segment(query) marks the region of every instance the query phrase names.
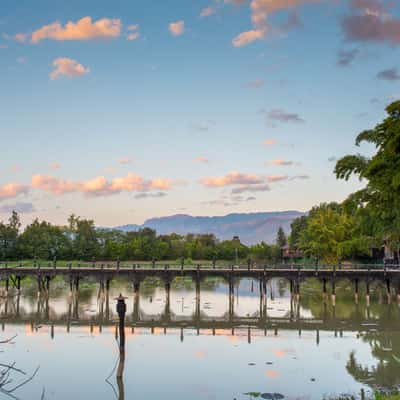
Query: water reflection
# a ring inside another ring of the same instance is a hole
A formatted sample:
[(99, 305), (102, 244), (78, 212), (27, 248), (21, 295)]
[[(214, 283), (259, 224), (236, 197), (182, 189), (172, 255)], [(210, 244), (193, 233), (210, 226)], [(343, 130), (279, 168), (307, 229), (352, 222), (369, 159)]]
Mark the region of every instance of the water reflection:
[[(270, 280), (265, 296), (255, 280), (243, 280), (235, 283), (233, 300), (229, 298), (229, 289), (225, 283), (215, 280), (202, 282), (200, 294), (193, 283), (186, 280), (172, 282), (170, 287), (155, 280), (148, 280), (137, 289), (125, 281), (113, 282), (109, 290), (102, 290), (92, 281), (82, 283), (79, 292), (70, 294), (65, 282), (59, 281), (53, 286), (49, 296), (38, 296), (34, 287), (24, 287), (21, 295), (12, 295), (0, 298), (0, 317), (3, 331), (23, 330), (26, 337), (21, 345), (31, 349), (37, 338), (47, 337), (53, 344), (45, 344), (54, 354), (47, 354), (44, 363), (53, 363), (61, 345), (77, 352), (78, 361), (93, 368), (90, 373), (104, 380), (107, 374), (101, 375), (102, 363), (94, 364), (96, 358), (109, 358), (108, 368), (112, 368), (117, 358), (111, 379), (117, 398), (124, 399), (126, 389), (142, 398), (156, 390), (148, 381), (155, 375), (164, 391), (163, 398), (179, 399), (190, 398), (246, 398), (243, 393), (275, 394), (294, 395), (284, 382), (293, 379), (299, 393), (317, 398), (332, 391), (330, 377), (334, 372), (338, 377), (338, 384), (344, 386), (342, 391), (358, 392), (362, 388), (397, 388), (400, 383), (399, 303), (386, 299), (384, 288), (374, 287), (369, 304), (361, 292), (357, 303), (345, 282), (337, 286), (335, 302), (329, 297), (323, 299), (318, 283), (311, 281), (303, 284), (300, 297), (290, 295), (290, 289), (284, 280)], [(126, 294), (126, 339), (123, 330), (118, 329), (118, 316), (115, 299), (121, 293)], [(210, 382), (216, 379), (223, 387), (203, 388), (196, 395), (176, 377), (175, 372), (189, 382)], [(103, 337), (102, 341), (90, 345), (92, 361), (79, 352), (85, 350), (77, 339)], [(217, 369), (231, 370), (231, 375), (214, 377), (206, 375)], [(118, 352), (109, 340), (110, 334), (119, 340)], [(241, 376), (235, 378), (231, 368), (236, 365)], [(16, 349), (16, 356), (25, 361), (26, 355)], [(181, 392), (172, 389), (171, 382), (181, 386)], [(205, 365), (205, 373), (199, 373), (199, 365)], [(107, 395), (97, 394), (96, 399), (107, 399)], [(129, 377), (124, 386), (124, 369)], [(240, 382), (248, 384), (248, 388), (240, 388)], [(251, 344), (250, 348), (242, 349), (244, 344)], [(185, 352), (190, 347), (192, 358)], [(145, 389), (140, 381), (150, 385)], [(126, 350), (125, 341), (131, 346)], [(61, 387), (66, 383), (58, 382)]]

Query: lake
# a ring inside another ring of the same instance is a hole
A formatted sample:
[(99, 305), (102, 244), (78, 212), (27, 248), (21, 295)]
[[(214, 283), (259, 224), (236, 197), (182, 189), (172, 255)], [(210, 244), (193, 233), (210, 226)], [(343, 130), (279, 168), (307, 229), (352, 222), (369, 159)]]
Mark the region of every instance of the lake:
[[(135, 295), (131, 284), (126, 281), (113, 281), (108, 295), (99, 291), (98, 284), (89, 280), (82, 282), (78, 294), (70, 295), (68, 284), (61, 279), (52, 282), (50, 294), (38, 296), (36, 283), (24, 283), (21, 295), (11, 292), (0, 300), (1, 340), (16, 336), (11, 343), (1, 344), (1, 363), (14, 364), (29, 375), (39, 368), (33, 379), (12, 393), (19, 399), (146, 399), (201, 400), (205, 399), (236, 400), (256, 398), (319, 399), (346, 394), (360, 396), (362, 388), (367, 395), (372, 390), (392, 390), (400, 386), (400, 311), (397, 299), (388, 300), (384, 287), (373, 285), (369, 305), (361, 290), (358, 304), (354, 299), (351, 283), (344, 281), (337, 284), (335, 302), (329, 297), (323, 302), (321, 285), (312, 279), (302, 285), (300, 298), (291, 298), (288, 283), (283, 279), (272, 279), (267, 283), (266, 316), (261, 315), (258, 283), (250, 279), (243, 279), (235, 283), (233, 316), (229, 312), (228, 286), (223, 280), (207, 279), (201, 286), (200, 309), (197, 313), (195, 285), (189, 280), (175, 280), (172, 284), (168, 303), (162, 282), (149, 279), (142, 283), (139, 294)], [(119, 357), (116, 299), (120, 293), (127, 298), (125, 363), (122, 382), (116, 379)], [(24, 380), (24, 376), (15, 371), (11, 374), (15, 384)]]

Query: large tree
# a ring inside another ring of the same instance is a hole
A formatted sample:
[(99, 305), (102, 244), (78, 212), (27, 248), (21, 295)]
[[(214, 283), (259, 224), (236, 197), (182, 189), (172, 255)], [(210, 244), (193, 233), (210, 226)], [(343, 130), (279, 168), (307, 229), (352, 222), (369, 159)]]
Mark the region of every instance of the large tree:
[(366, 182), (366, 187), (354, 193), (348, 198), (347, 203), (356, 212), (368, 217), (366, 222), (372, 234), (388, 241), (392, 248), (399, 252), (400, 244), (400, 101), (396, 101), (386, 108), (388, 117), (374, 128), (360, 133), (355, 140), (357, 146), (364, 142), (371, 144), (377, 149), (370, 158), (360, 154), (345, 156), (337, 162), (335, 169), (337, 178), (348, 180), (353, 174)]

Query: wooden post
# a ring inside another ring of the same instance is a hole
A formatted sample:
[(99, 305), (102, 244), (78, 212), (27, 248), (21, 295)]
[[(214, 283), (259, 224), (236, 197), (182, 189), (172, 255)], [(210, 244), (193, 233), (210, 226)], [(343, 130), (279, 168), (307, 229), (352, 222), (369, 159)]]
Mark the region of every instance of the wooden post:
[(9, 288), (9, 278), (7, 277), (5, 281), (5, 296), (8, 296)]
[(336, 305), (336, 283), (334, 278), (332, 281), (332, 304), (335, 305)]
[(117, 300), (117, 311), (119, 318), (119, 348), (120, 356), (116, 376), (119, 392), (119, 398), (124, 400), (124, 391), (123, 376), (125, 360), (125, 326), (126, 304), (124, 298), (121, 293)]
[(19, 295), (21, 292), (21, 278), (19, 275), (17, 278), (17, 291)]
[(326, 278), (324, 278), (323, 281), (323, 300), (326, 301), (327, 293), (327, 288), (326, 284), (327, 284)]
[(368, 308), (370, 304), (370, 283), (368, 279), (366, 282), (366, 302)]

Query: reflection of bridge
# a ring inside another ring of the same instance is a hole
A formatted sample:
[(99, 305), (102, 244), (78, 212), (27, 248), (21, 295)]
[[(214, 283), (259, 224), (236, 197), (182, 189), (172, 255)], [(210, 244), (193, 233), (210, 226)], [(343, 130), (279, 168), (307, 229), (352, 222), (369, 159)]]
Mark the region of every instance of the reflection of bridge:
[[(207, 330), (207, 335), (215, 335), (224, 331), (224, 335), (236, 335), (238, 331), (246, 331), (248, 342), (256, 332), (267, 335), (267, 332), (277, 335), (280, 330), (296, 330), (301, 337), (301, 331), (314, 331), (319, 342), (319, 331), (332, 331), (337, 336), (342, 336), (343, 331), (366, 331), (370, 330), (389, 331), (400, 331), (400, 326), (387, 315), (380, 319), (372, 319), (368, 313), (368, 307), (366, 316), (358, 315), (350, 319), (336, 318), (334, 306), (331, 314), (327, 312), (326, 303), (322, 318), (301, 318), (299, 303), (293, 299), (287, 317), (270, 317), (265, 313), (251, 317), (241, 317), (229, 312), (218, 318), (212, 318), (202, 313), (195, 313), (187, 318), (176, 316), (170, 312), (167, 304), (163, 314), (155, 316), (145, 315), (139, 308), (138, 300), (135, 299), (134, 312), (126, 316), (126, 327), (134, 332), (136, 328), (148, 328), (151, 334), (162, 332), (166, 334), (168, 330), (179, 330), (183, 341), (184, 330), (196, 331), (198, 335)], [(38, 298), (36, 312), (27, 313), (19, 308), (20, 296), (16, 296), (13, 300), (9, 299), (3, 303), (0, 315), (0, 321), (2, 325), (17, 324), (30, 324), (33, 332), (40, 325), (50, 326), (51, 333), (54, 337), (54, 327), (65, 327), (67, 333), (74, 327), (84, 327), (87, 331), (94, 332), (95, 328), (101, 333), (103, 327), (115, 327), (119, 323), (116, 314), (111, 311), (108, 296), (100, 302), (98, 311), (94, 316), (80, 315), (79, 308), (78, 296), (74, 296), (68, 303), (68, 310), (58, 315), (51, 311), (48, 296)]]
[(56, 264), (44, 268), (39, 266), (28, 267), (24, 266), (11, 268), (0, 268), (0, 280), (4, 280), (7, 294), (11, 285), (20, 292), (22, 280), (27, 277), (32, 277), (37, 280), (39, 293), (50, 291), (50, 283), (53, 278), (60, 276), (69, 281), (70, 291), (78, 291), (80, 280), (89, 277), (96, 278), (99, 283), (101, 291), (108, 291), (112, 280), (118, 278), (123, 278), (129, 280), (133, 283), (135, 295), (138, 295), (141, 282), (150, 277), (160, 279), (164, 282), (168, 301), (171, 283), (175, 278), (190, 278), (195, 282), (196, 290), (196, 298), (200, 299), (200, 284), (204, 279), (212, 277), (225, 279), (229, 285), (230, 307), (233, 302), (234, 281), (243, 278), (258, 279), (260, 288), (260, 302), (264, 302), (267, 281), (273, 278), (286, 278), (290, 283), (291, 294), (299, 296), (301, 282), (312, 277), (322, 282), (323, 294), (327, 295), (327, 284), (330, 283), (333, 299), (336, 294), (336, 282), (342, 279), (346, 279), (353, 282), (355, 297), (358, 298), (359, 284), (362, 280), (365, 284), (367, 298), (369, 302), (370, 286), (371, 282), (376, 281), (383, 282), (387, 289), (388, 299), (395, 292), (400, 300), (400, 270), (385, 266), (372, 268), (368, 266), (350, 269), (339, 266), (316, 266), (312, 268), (302, 268), (298, 266), (280, 266), (276, 268), (266, 267), (252, 267), (249, 263), (247, 267), (233, 266), (229, 268), (218, 268), (214, 265), (210, 267), (199, 266), (195, 267), (176, 267), (170, 268), (167, 264), (161, 269), (159, 265), (141, 266), (136, 264), (129, 268), (118, 263), (110, 268), (99, 267), (95, 263), (90, 266), (82, 266), (73, 268), (71, 263), (68, 268), (57, 268)]

